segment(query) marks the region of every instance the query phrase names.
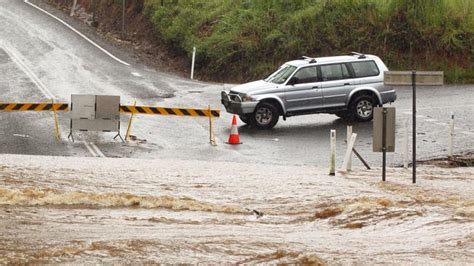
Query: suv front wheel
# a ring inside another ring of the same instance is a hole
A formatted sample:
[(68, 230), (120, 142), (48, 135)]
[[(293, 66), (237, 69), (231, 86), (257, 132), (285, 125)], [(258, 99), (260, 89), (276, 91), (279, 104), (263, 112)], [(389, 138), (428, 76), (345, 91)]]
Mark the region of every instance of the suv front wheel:
[(349, 106), (349, 110), (353, 120), (364, 122), (371, 121), (373, 117), (374, 108), (376, 107), (376, 103), (375, 99), (371, 96), (370, 95), (362, 94), (363, 95), (356, 96), (351, 102)]
[(249, 123), (253, 126), (257, 127), (259, 129), (270, 129), (274, 127), (277, 123), (279, 119), (279, 112), (277, 107), (270, 103), (264, 102), (258, 105), (255, 110), (254, 113), (251, 114), (249, 118)]

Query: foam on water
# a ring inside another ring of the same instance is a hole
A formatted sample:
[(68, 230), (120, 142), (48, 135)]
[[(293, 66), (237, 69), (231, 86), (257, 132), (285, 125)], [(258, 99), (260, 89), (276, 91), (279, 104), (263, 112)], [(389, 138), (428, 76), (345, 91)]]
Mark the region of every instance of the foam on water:
[(67, 192), (51, 189), (43, 189), (39, 190), (35, 189), (0, 189), (0, 205), (31, 206), (59, 206), (63, 205), (70, 206), (114, 207), (160, 208), (164, 208), (179, 211), (185, 210), (196, 211), (231, 213), (249, 213), (238, 206), (214, 204), (196, 200), (191, 198), (180, 198), (166, 195), (158, 196), (143, 196), (126, 193), (94, 193), (77, 191)]

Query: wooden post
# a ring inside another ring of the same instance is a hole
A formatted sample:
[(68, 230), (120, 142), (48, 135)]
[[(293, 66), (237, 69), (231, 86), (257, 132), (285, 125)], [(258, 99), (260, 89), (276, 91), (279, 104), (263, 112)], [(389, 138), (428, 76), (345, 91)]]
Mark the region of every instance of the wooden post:
[(454, 128), (454, 115), (455, 114), (451, 113), (450, 126), (450, 128), (449, 133), (450, 131), (449, 138), (449, 145), (448, 158), (452, 158), (453, 156), (453, 146)]
[[(349, 147), (349, 145), (350, 141), (352, 137), (352, 125), (348, 125), (347, 128), (347, 133), (346, 142)], [(349, 155), (347, 163), (347, 167), (346, 171), (351, 171), (352, 163), (352, 152)], [(352, 149), (350, 150), (352, 151)]]
[(54, 100), (52, 100), (53, 115), (54, 117), (55, 124), (56, 136), (56, 140), (58, 144), (60, 141), (60, 133), (58, 120), (57, 115), (56, 109), (54, 104)]
[(330, 158), (330, 168), (329, 175), (330, 175), (334, 176), (335, 174), (336, 155), (336, 130), (331, 130), (330, 133), (330, 143), (331, 147)]
[(346, 172), (351, 169), (349, 169), (349, 163), (352, 153), (353, 147), (354, 147), (357, 135), (356, 133), (353, 133), (350, 138), (348, 144), (347, 150), (344, 159), (343, 164), (341, 170), (342, 172)]
[(208, 105), (208, 109), (209, 125), (209, 134), (210, 144), (213, 146), (217, 146), (216, 142), (215, 137), (213, 126), (213, 120), (212, 116), (211, 109), (210, 105)]
[[(125, 141), (128, 141), (130, 134), (132, 122), (134, 114), (133, 111), (129, 120), (125, 137)], [(136, 107), (136, 100), (134, 103), (134, 107)]]

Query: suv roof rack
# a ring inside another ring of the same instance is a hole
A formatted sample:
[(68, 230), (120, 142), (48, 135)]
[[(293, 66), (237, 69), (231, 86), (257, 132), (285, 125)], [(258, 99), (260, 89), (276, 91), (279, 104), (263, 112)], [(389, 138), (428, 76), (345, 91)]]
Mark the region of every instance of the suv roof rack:
[(354, 51), (352, 52), (348, 55), (357, 56), (358, 56), (358, 59), (365, 59), (366, 57), (366, 55), (361, 53), (355, 52)]
[(315, 58), (310, 57), (306, 56), (302, 56), (303, 59), (309, 61), (309, 63), (316, 63), (317, 62)]

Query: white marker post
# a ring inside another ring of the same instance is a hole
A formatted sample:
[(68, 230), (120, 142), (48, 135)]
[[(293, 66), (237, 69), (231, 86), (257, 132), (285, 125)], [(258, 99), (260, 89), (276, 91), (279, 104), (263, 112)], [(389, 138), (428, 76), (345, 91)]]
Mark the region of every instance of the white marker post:
[(191, 77), (190, 75), (191, 80), (193, 80), (194, 74), (195, 58), (196, 51), (196, 47), (193, 47), (192, 59), (191, 72)]
[(77, 0), (74, 0), (73, 3), (73, 5), (71, 9), (70, 15), (71, 17), (74, 16), (75, 11), (77, 3)]
[[(349, 125), (347, 127), (347, 138), (346, 142), (348, 146), (349, 146), (351, 138), (352, 138), (352, 127), (353, 126)], [(352, 161), (352, 148), (351, 150), (351, 154), (350, 152), (349, 157), (347, 162), (347, 166), (345, 171), (351, 171)]]
[(348, 145), (341, 170), (341, 172), (347, 172), (349, 169), (350, 171), (349, 164), (352, 153), (352, 150), (355, 144), (356, 139), (357, 135), (358, 134), (354, 133), (351, 136), (349, 142), (348, 140)]
[(336, 130), (331, 130), (330, 133), (330, 143), (331, 147), (330, 162), (330, 168), (329, 175), (330, 175), (334, 176), (335, 174), (336, 155)]
[(404, 131), (403, 148), (403, 164), (405, 169), (409, 168), (408, 167), (408, 145), (409, 147), (408, 138), (408, 117), (404, 122)]
[(453, 154), (453, 146), (454, 128), (454, 115), (455, 114), (451, 113), (450, 125), (449, 144), (448, 158), (452, 158)]

